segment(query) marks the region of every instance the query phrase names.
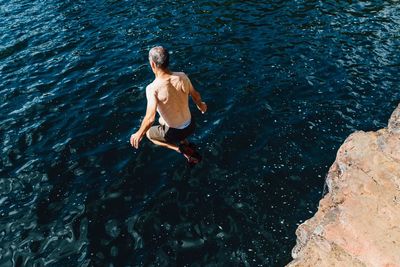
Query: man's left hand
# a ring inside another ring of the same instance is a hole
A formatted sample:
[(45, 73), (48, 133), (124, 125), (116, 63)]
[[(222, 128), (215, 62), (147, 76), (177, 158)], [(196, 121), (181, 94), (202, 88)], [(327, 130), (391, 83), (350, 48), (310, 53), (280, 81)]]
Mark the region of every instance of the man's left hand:
[(131, 135), (130, 140), (130, 144), (137, 149), (138, 149), (140, 141), (141, 141), (142, 137), (137, 131), (136, 133)]

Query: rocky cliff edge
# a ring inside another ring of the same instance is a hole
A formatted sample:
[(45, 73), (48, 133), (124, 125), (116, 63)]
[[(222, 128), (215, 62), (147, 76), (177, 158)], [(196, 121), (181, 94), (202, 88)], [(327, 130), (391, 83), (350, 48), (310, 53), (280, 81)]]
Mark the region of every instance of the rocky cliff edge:
[(293, 261), (286, 266), (292, 267), (303, 266), (338, 266), (342, 267), (353, 266), (377, 266), (394, 267), (400, 266), (400, 104), (393, 113), (389, 121), (388, 127), (375, 132), (368, 132), (358, 131), (349, 136), (339, 150), (335, 161), (329, 171), (326, 181), (330, 192), (320, 201), (318, 210), (314, 216), (299, 226), (296, 232), (297, 238), (297, 243), (292, 252)]

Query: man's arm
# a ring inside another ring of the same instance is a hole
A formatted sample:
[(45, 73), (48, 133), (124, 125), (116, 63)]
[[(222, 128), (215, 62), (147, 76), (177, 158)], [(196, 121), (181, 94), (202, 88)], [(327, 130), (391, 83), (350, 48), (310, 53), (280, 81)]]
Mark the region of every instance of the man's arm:
[(156, 96), (154, 91), (150, 89), (150, 90), (146, 88), (147, 105), (145, 117), (144, 118), (139, 129), (136, 133), (131, 135), (130, 141), (131, 145), (137, 149), (141, 140), (148, 130), (152, 125), (154, 123), (157, 107), (157, 101)]
[(204, 114), (207, 110), (207, 106), (205, 102), (203, 102), (200, 94), (197, 90), (196, 91), (194, 87), (190, 82), (190, 87), (189, 94), (190, 94), (198, 109)]

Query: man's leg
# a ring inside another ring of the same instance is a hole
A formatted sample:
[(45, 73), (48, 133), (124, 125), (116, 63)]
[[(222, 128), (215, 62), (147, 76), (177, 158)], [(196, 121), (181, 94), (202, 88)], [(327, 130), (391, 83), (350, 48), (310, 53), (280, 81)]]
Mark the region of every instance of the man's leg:
[(152, 138), (149, 130), (148, 132), (147, 130), (146, 134), (147, 138), (156, 145), (168, 148), (174, 150), (179, 153), (180, 153), (179, 148), (178, 146), (173, 144), (158, 140)]
[(165, 128), (161, 126), (153, 126), (147, 131), (146, 135), (149, 140), (156, 145), (164, 147), (175, 151), (179, 153), (182, 153), (189, 162), (196, 163), (199, 161), (197, 158), (193, 158), (191, 154), (193, 153), (193, 150), (191, 150), (187, 151), (187, 147), (184, 151), (181, 151), (182, 147), (181, 148), (182, 144), (185, 147), (189, 145), (189, 143), (187, 139), (186, 138), (179, 142), (180, 144), (179, 146), (175, 144), (167, 142), (165, 139)]
[(164, 142), (152, 139), (148, 137), (148, 139), (156, 145), (168, 148), (173, 150), (179, 153), (181, 153), (178, 146), (176, 145)]

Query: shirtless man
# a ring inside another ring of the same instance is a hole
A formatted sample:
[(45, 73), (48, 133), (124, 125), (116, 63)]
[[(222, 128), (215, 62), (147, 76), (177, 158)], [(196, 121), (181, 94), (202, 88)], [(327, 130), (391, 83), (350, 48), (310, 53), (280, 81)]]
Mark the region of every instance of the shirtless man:
[[(199, 159), (193, 154), (197, 154), (194, 149), (188, 142), (186, 138), (194, 132), (195, 128), (194, 120), (190, 113), (188, 100), (190, 95), (200, 111), (204, 114), (207, 110), (206, 102), (202, 102), (200, 94), (194, 88), (186, 74), (182, 72), (173, 72), (168, 69), (169, 59), (169, 55), (167, 50), (160, 46), (152, 48), (149, 52), (149, 60), (152, 70), (155, 75), (155, 80), (146, 87), (147, 107), (145, 116), (138, 131), (130, 136), (130, 144), (137, 149), (142, 138), (146, 133), (147, 138), (155, 144), (161, 146), (171, 149), (183, 154), (191, 163), (197, 163)], [(160, 125), (152, 126), (155, 120), (156, 110), (160, 116), (159, 121)]]

